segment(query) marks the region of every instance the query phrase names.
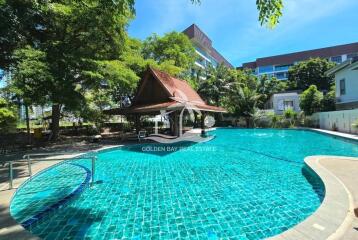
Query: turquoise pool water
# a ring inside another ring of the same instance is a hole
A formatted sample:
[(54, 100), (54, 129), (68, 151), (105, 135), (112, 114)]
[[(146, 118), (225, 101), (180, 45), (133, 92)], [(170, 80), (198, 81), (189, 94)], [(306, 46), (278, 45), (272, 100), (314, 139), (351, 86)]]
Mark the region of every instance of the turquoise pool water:
[[(94, 186), (79, 190), (80, 186), (88, 183), (88, 169), (91, 169), (90, 159), (78, 159), (58, 165), (36, 176), (20, 188), (14, 197), (11, 206), (11, 214), (19, 223), (32, 223), (25, 226), (33, 233), (45, 239), (222, 239), (260, 239), (276, 235), (301, 222), (315, 211), (322, 202), (324, 195), (324, 186), (318, 177), (304, 166), (303, 158), (310, 155), (327, 155), (358, 156), (358, 144), (309, 131), (297, 130), (247, 129), (219, 129), (211, 133), (216, 136), (212, 141), (198, 144), (182, 144), (170, 145), (148, 144), (137, 145), (104, 151), (98, 154)], [(51, 209), (57, 203), (74, 192), (79, 193)]]

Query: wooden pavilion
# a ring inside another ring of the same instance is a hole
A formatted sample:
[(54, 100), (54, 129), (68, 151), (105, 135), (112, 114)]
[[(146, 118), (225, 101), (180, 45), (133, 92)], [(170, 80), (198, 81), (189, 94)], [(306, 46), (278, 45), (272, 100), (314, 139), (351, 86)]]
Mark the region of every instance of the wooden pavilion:
[(186, 81), (175, 78), (164, 72), (150, 68), (149, 67), (144, 76), (140, 81), (134, 98), (130, 106), (122, 108), (115, 108), (104, 111), (106, 114), (115, 115), (134, 115), (136, 120), (136, 131), (140, 131), (140, 116), (148, 115), (153, 116), (158, 115), (164, 112), (170, 113), (170, 118), (172, 119), (171, 130), (172, 135), (177, 136), (182, 135), (179, 133), (180, 115), (186, 109), (194, 109), (196, 115), (199, 111), (201, 115), (201, 128), (205, 129), (204, 119), (207, 112), (219, 112), (223, 113), (227, 111), (220, 107), (212, 106), (208, 105)]

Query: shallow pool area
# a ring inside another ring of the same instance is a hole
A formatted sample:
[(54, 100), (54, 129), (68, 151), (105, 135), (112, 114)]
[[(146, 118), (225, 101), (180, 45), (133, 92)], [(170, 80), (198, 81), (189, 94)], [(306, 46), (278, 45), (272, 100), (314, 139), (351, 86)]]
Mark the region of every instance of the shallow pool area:
[(216, 137), (209, 142), (192, 144), (184, 143), (171, 145), (151, 144), (138, 144), (99, 152), (96, 163), (95, 184), (91, 187), (86, 187), (89, 181), (91, 162), (87, 159), (77, 159), (61, 163), (35, 176), (20, 187), (13, 198), (10, 211), (13, 217), (35, 235), (45, 239), (213, 239), (261, 239), (278, 234), (292, 227), (310, 216), (320, 205), (324, 197), (324, 186), (318, 176), (305, 166), (303, 160), (306, 156), (319, 155), (358, 156), (358, 144), (311, 131), (300, 130), (252, 129), (237, 129), (224, 128), (211, 132)]

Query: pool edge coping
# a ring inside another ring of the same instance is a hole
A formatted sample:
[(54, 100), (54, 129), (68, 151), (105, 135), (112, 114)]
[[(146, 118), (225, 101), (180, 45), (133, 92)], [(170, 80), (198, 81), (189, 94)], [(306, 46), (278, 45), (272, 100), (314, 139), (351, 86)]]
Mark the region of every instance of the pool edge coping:
[(330, 240), (341, 239), (348, 230), (355, 217), (354, 212), (354, 206), (352, 194), (339, 177), (338, 177), (328, 169), (321, 164), (321, 161), (328, 159), (343, 161), (357, 161), (358, 165), (358, 158), (337, 156), (318, 155), (316, 156), (309, 156), (304, 159), (305, 164), (317, 174), (321, 179), (325, 187), (326, 192), (322, 203), (316, 211), (302, 222), (282, 233), (268, 238), (271, 240), (292, 240), (296, 239), (305, 240), (321, 240), (328, 239)]
[(316, 128), (297, 128), (300, 129), (304, 129), (309, 130), (334, 137), (337, 137), (343, 139), (350, 140), (356, 143), (358, 143), (358, 135), (354, 134), (341, 132), (328, 130), (324, 129)]

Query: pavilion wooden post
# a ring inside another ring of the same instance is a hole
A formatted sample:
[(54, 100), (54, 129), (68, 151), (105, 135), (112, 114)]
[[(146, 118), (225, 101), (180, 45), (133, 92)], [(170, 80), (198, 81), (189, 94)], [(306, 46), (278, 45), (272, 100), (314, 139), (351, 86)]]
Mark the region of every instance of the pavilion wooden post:
[(194, 123), (194, 127), (195, 129), (198, 125), (198, 115), (195, 111), (194, 114), (194, 121), (193, 125)]
[(203, 111), (201, 114), (201, 136), (204, 137), (206, 136), (205, 127), (205, 114)]
[(179, 136), (179, 116), (177, 111), (176, 110), (173, 114), (173, 135), (175, 136)]
[(135, 123), (136, 133), (138, 134), (140, 130), (140, 115), (139, 114), (135, 114)]

